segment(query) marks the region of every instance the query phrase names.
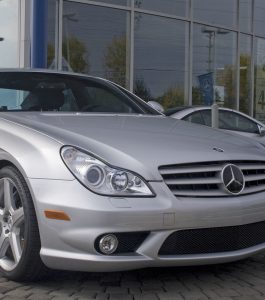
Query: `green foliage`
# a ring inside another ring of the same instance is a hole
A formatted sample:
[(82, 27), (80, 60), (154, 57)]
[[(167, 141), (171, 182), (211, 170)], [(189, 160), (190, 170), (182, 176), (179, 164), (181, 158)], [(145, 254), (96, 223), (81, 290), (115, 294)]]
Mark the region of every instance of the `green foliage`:
[(198, 87), (192, 87), (192, 104), (195, 105), (202, 105), (204, 104), (202, 92), (200, 88)]
[(55, 50), (53, 45), (49, 43), (47, 47), (47, 66), (49, 67), (52, 63), (54, 59), (55, 54)]
[(88, 55), (89, 57), (88, 51), (85, 44), (77, 38), (75, 37), (70, 37), (68, 38), (63, 40), (62, 49), (62, 53), (64, 58), (67, 60), (73, 71), (83, 73), (88, 73), (89, 71), (89, 62)]
[[(240, 57), (240, 79), (239, 77), (240, 83), (239, 96), (240, 110), (248, 114), (249, 112), (250, 90), (250, 73), (251, 57), (246, 54), (241, 54)], [(221, 85), (225, 87), (225, 99), (224, 106), (234, 108), (236, 103), (236, 67), (233, 65), (226, 65), (223, 71), (222, 76), (218, 76), (217, 81), (217, 85)]]
[(184, 92), (183, 88), (177, 87), (170, 87), (162, 96), (155, 99), (157, 101), (163, 106), (165, 110), (178, 106), (182, 106), (184, 103), (185, 99)]
[(146, 85), (143, 79), (136, 79), (134, 83), (134, 93), (139, 97), (148, 102), (148, 101), (152, 101), (153, 99), (151, 95), (150, 89), (146, 87)]
[(124, 87), (126, 87), (126, 37), (127, 36), (124, 35), (117, 37), (116, 36), (112, 39), (111, 43), (107, 46), (106, 51), (104, 57), (104, 62), (106, 77), (110, 80), (115, 82), (120, 85)]
[[(88, 73), (89, 71), (88, 52), (84, 43), (77, 38), (75, 37), (71, 37), (67, 39), (64, 39), (62, 47), (62, 52), (63, 56), (68, 62), (73, 71), (81, 73)], [(47, 66), (49, 67), (52, 63), (54, 59), (55, 54), (55, 50), (53, 45), (52, 44), (48, 44), (47, 51)], [(68, 53), (70, 57), (68, 59)]]

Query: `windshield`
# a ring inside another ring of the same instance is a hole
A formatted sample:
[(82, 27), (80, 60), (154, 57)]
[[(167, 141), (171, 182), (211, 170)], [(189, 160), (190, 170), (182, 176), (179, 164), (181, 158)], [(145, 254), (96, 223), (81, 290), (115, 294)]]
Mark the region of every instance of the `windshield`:
[(109, 82), (101, 79), (72, 75), (59, 74), (35, 72), (0, 72), (0, 111), (45, 111), (78, 112), (140, 114), (159, 114), (141, 100), (126, 92)]

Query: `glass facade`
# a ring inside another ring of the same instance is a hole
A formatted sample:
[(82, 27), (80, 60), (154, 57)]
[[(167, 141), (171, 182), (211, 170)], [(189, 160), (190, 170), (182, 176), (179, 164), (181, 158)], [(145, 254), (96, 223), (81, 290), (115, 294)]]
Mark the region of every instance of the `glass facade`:
[(4, 68), (15, 67), (19, 67), (19, 2), (16, 0), (2, 0), (0, 3), (0, 67)]
[[(48, 67), (70, 70), (107, 78), (129, 89), (147, 101), (156, 100), (166, 108), (183, 105), (210, 105), (215, 101), (221, 106), (235, 108), (265, 122), (265, 0), (259, 0), (96, 0), (92, 1), (58, 0), (61, 5), (56, 5), (54, 0), (49, 0), (49, 32)], [(57, 65), (50, 63), (57, 60)]]

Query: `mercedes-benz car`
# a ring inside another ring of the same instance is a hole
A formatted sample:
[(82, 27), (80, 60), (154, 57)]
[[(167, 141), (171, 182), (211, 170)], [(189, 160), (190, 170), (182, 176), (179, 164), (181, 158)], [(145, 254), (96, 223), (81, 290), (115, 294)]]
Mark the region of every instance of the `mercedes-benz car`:
[[(265, 144), (265, 124), (239, 111), (227, 108), (221, 107), (219, 109), (219, 129), (222, 130), (252, 138), (264, 144)], [(173, 118), (179, 119), (198, 124), (209, 126), (211, 127), (212, 123), (211, 108), (210, 106), (180, 106), (167, 110), (164, 114)]]
[(39, 278), (48, 268), (57, 269), (104, 272), (152, 267), (195, 265), (221, 263), (242, 259), (265, 250), (265, 149), (263, 145), (253, 140), (232, 136), (227, 133), (167, 117), (157, 112), (136, 96), (123, 88), (107, 80), (78, 74), (30, 70), (0, 70), (0, 270), (7, 277), (14, 280), (31, 280)]

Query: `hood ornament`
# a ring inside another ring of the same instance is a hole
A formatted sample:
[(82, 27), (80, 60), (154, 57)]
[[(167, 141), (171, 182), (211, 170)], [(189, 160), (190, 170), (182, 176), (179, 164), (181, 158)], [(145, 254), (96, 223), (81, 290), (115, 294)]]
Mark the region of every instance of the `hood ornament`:
[(214, 147), (213, 150), (219, 152), (224, 152), (224, 150), (220, 148), (216, 147)]

